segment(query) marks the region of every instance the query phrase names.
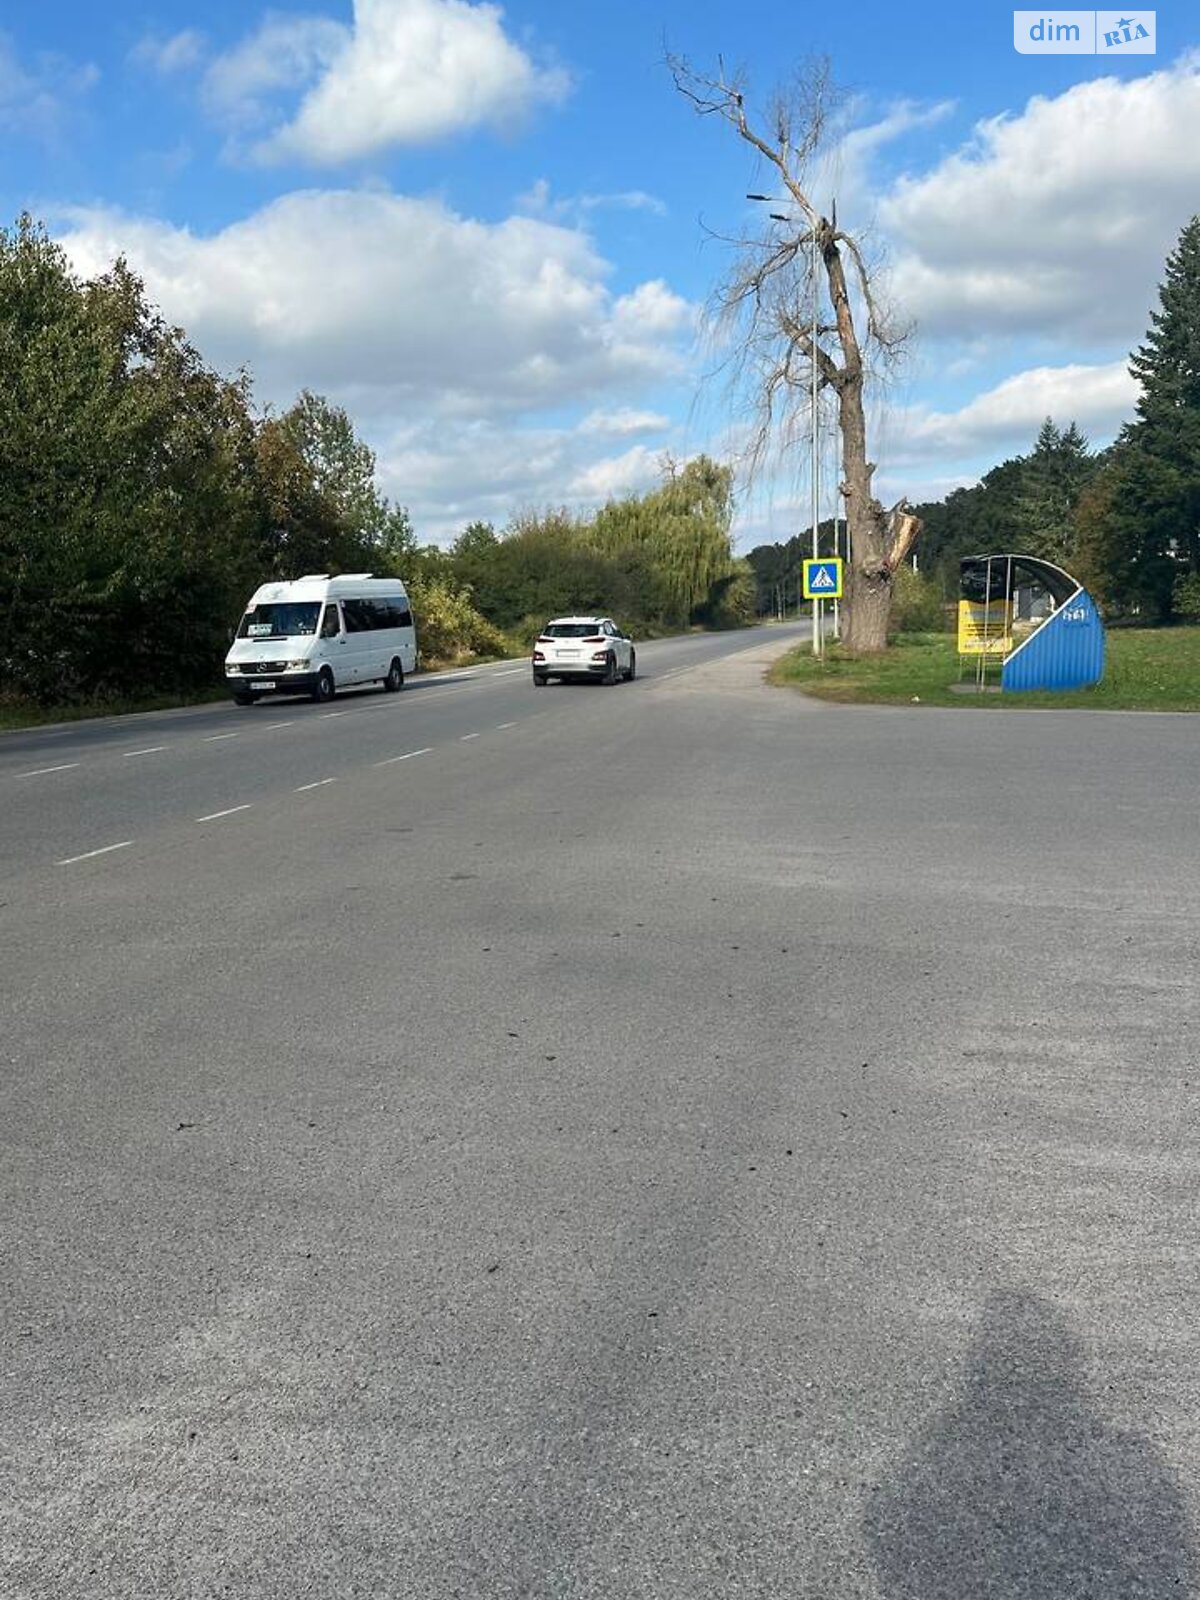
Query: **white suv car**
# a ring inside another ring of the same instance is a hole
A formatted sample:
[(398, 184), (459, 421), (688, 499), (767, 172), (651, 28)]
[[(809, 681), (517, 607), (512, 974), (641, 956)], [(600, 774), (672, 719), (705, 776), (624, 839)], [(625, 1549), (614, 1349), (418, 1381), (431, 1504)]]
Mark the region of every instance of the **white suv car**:
[(636, 652), (631, 639), (618, 628), (612, 619), (590, 616), (570, 616), (553, 619), (546, 624), (535, 643), (532, 658), (532, 673), (534, 686), (544, 686), (551, 677), (583, 679), (590, 678), (611, 684), (632, 680), (636, 674)]

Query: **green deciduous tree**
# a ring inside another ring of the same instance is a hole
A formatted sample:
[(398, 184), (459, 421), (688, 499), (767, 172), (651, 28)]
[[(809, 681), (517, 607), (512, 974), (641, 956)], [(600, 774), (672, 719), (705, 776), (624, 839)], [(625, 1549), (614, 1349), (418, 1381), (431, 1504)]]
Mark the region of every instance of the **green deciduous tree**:
[[(641, 589), (634, 602), (641, 617), (674, 627), (711, 620), (746, 571), (733, 560), (730, 536), (733, 470), (702, 455), (680, 466), (669, 460), (665, 463), (663, 485), (646, 495), (609, 503), (598, 513), (584, 535), (589, 545), (602, 552), (621, 569), (626, 582)], [(737, 609), (739, 615), (751, 615), (749, 598), (744, 596)]]
[(243, 587), (250, 563), (244, 558), (253, 518), (253, 452), (244, 381), (226, 381), (206, 367), (195, 350), (147, 304), (141, 284), (122, 262), (90, 284), (77, 281), (61, 251), (31, 219), (24, 216), (13, 231), (0, 231), (0, 517), (0, 681), (8, 689), (47, 699), (189, 685), (218, 658), (234, 594)]

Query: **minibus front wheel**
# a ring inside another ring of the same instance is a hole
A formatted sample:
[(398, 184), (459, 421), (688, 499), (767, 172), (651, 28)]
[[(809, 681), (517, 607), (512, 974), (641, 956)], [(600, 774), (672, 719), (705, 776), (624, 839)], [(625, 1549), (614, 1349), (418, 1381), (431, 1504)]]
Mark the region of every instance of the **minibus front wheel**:
[(332, 672), (327, 667), (321, 669), (312, 692), (313, 699), (318, 703), (325, 703), (332, 700), (335, 695), (335, 684)]

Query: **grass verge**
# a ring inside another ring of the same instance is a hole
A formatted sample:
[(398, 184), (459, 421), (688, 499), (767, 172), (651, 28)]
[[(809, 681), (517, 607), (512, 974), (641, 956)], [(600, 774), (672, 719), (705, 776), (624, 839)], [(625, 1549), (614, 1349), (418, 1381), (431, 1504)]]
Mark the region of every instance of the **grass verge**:
[(223, 686), (188, 696), (162, 695), (137, 698), (99, 699), (53, 706), (12, 698), (0, 698), (0, 731), (23, 729), (59, 723), (177, 708), (187, 705), (206, 704), (228, 699), (228, 690)]
[[(953, 635), (903, 634), (889, 650), (876, 657), (849, 658), (836, 643), (828, 645), (823, 662), (815, 659), (807, 647), (791, 652), (777, 663), (768, 676), (773, 683), (796, 687), (813, 696), (834, 702), (937, 705), (980, 709), (1047, 708), (1200, 711), (1200, 626), (1154, 629), (1115, 629), (1108, 632), (1105, 675), (1093, 688), (1068, 692), (986, 693), (958, 692), (960, 664)], [(974, 665), (966, 662), (960, 686), (967, 690), (974, 685)], [(998, 684), (998, 667), (988, 674), (991, 684)]]

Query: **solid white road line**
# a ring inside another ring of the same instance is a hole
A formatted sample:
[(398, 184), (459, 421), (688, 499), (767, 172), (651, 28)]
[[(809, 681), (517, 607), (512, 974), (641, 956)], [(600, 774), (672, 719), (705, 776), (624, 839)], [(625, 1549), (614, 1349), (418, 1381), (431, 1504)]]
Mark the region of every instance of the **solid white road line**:
[(230, 739), (239, 735), (236, 731), (222, 734), (210, 736), (205, 736), (204, 742), (215, 742)]
[(293, 792), (303, 792), (327, 785), (337, 781), (333, 776), (304, 785), (300, 786)]
[(239, 805), (194, 819), (198, 824), (226, 817), (251, 808), (252, 802)]
[(410, 759), (431, 752), (432, 747), (424, 747), (417, 750), (373, 763), (375, 767), (385, 766)]
[(80, 763), (76, 762), (72, 762), (30, 771), (20, 774), (21, 777), (31, 777), (70, 769), (78, 766)]
[(162, 746), (156, 747), (149, 747), (124, 753), (125, 757), (129, 758), (141, 756), (152, 753), (157, 753), (165, 750), (168, 747)]
[(123, 841), (69, 858), (58, 861), (56, 865), (63, 866), (73, 864), (125, 848), (129, 847), (133, 841)]

